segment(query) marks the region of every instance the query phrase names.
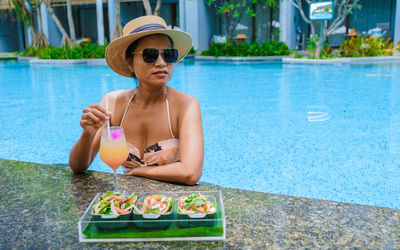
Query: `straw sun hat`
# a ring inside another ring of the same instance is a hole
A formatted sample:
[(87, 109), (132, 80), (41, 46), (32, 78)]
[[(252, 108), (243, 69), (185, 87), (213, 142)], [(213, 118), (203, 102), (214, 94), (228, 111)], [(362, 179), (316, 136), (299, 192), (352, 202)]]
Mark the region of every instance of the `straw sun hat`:
[(125, 25), (123, 29), (123, 35), (110, 43), (106, 49), (105, 57), (108, 65), (115, 72), (126, 77), (132, 77), (132, 71), (128, 66), (126, 60), (126, 50), (133, 42), (145, 36), (156, 34), (164, 34), (168, 36), (172, 39), (174, 48), (178, 50), (178, 58), (177, 62), (181, 60), (188, 52), (192, 45), (192, 39), (189, 33), (177, 30), (168, 29), (164, 20), (158, 16), (147, 15), (134, 19)]

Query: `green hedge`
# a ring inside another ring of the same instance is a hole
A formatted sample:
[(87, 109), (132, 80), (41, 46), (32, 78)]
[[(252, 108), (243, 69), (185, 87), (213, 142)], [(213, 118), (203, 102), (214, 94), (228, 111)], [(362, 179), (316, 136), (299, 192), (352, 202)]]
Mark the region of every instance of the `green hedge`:
[(213, 56), (217, 57), (222, 56), (234, 57), (236, 56), (240, 57), (263, 56), (281, 56), (288, 55), (292, 52), (285, 43), (274, 40), (271, 40), (266, 42), (260, 46), (257, 42), (251, 43), (252, 44), (244, 43), (237, 44), (230, 41), (223, 43), (213, 43), (208, 50), (205, 50), (200, 53), (200, 55), (209, 56)]
[(96, 45), (91, 42), (87, 43), (83, 43), (80, 45), (74, 45), (70, 47), (69, 46), (57, 47), (50, 46), (37, 48), (31, 47), (28, 48), (21, 53), (21, 56), (32, 57), (37, 57), (40, 59), (76, 59), (99, 58), (105, 58), (105, 50), (108, 44), (102, 45)]

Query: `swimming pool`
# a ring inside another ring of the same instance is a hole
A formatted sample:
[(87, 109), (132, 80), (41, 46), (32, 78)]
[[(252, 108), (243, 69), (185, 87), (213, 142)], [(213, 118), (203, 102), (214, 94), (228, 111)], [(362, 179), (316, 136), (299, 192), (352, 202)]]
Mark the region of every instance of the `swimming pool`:
[[(205, 139), (205, 157), (203, 174), (200, 181), (227, 187), (330, 200), (395, 208), (400, 208), (400, 64), (352, 65), (303, 65), (260, 63), (226, 63), (187, 61), (177, 65), (170, 86), (195, 96), (201, 104)], [(51, 164), (67, 164), (69, 151), (81, 133), (79, 122), (82, 109), (91, 103), (97, 103), (106, 92), (118, 89), (128, 89), (135, 86), (134, 81), (118, 76), (105, 66), (73, 66), (59, 67), (37, 66), (9, 61), (0, 61), (0, 158)], [(111, 172), (109, 168), (97, 158), (90, 169)]]

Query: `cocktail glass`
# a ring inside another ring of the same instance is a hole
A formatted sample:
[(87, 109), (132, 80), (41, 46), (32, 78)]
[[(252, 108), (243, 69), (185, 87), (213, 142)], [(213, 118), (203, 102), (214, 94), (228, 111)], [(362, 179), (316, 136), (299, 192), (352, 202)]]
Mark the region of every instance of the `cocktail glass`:
[(118, 186), (117, 173), (116, 171), (122, 163), (126, 161), (128, 157), (129, 153), (125, 137), (123, 128), (118, 126), (112, 126), (109, 130), (106, 126), (103, 130), (101, 135), (100, 152), (100, 156), (101, 160), (114, 170), (114, 183), (115, 191), (119, 193)]

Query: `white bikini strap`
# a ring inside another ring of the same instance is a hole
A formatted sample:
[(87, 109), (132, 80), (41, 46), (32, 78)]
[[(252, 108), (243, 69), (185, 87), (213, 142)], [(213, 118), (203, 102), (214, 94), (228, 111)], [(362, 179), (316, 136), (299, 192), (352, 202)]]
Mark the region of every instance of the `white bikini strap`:
[(171, 122), (170, 115), (169, 107), (168, 96), (167, 90), (165, 87), (166, 107), (167, 105), (167, 113), (169, 128), (172, 138), (175, 138), (174, 134), (173, 134)]
[(133, 93), (131, 98), (130, 99), (130, 100), (127, 105), (122, 118), (120, 124), (121, 127), (124, 120), (130, 105), (130, 104), (132, 101), (135, 95), (136, 91), (136, 88)]

